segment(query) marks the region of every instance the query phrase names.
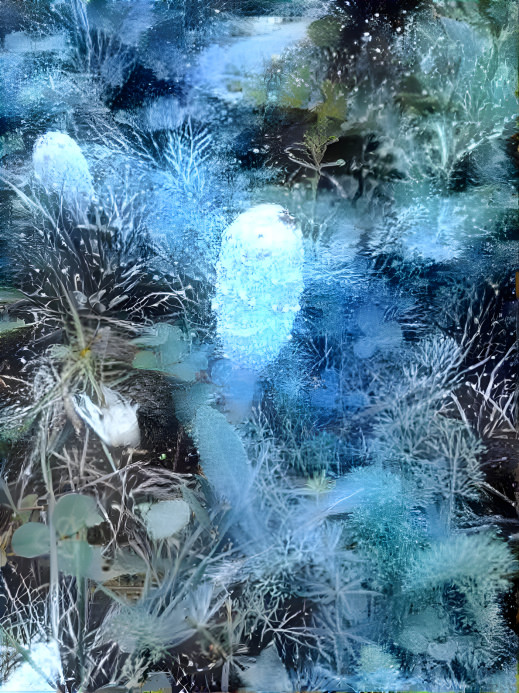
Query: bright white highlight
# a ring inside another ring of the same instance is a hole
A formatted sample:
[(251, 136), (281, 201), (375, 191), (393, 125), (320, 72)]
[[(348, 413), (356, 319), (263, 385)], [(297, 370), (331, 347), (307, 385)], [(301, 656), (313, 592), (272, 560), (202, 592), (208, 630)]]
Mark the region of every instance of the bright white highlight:
[[(51, 688), (45, 680), (28, 662), (24, 661), (12, 674), (9, 678), (0, 688), (0, 693), (8, 692), (15, 693), (22, 693), (27, 691), (55, 693), (56, 688)], [(61, 663), (59, 655), (59, 650), (57, 642), (53, 641), (48, 643), (44, 642), (34, 643), (30, 649), (30, 655), (33, 662), (51, 681), (55, 679), (57, 680), (62, 678), (61, 669)]]

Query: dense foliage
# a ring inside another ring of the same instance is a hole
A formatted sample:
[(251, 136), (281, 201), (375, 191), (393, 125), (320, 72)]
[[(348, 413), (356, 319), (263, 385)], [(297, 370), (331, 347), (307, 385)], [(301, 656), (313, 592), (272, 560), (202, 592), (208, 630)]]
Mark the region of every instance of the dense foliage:
[(95, 691), (110, 684), (128, 691), (162, 671), (175, 691), (505, 691), (516, 690), (515, 601), (517, 521), (516, 309), (514, 282), (517, 260), (517, 4), (508, 0), (396, 2), (371, 0), (131, 0), (4, 0), (0, 8), (0, 352), (0, 679), (4, 690)]

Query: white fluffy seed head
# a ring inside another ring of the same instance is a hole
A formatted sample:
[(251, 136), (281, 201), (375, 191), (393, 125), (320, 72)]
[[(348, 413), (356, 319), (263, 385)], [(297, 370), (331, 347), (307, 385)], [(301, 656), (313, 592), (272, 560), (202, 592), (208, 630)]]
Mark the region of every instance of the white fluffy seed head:
[(226, 355), (241, 366), (259, 371), (276, 357), (283, 345), (290, 337), (295, 317), (300, 308), (299, 298), (303, 288), (303, 248), (301, 232), (290, 215), (281, 206), (273, 204), (260, 204), (241, 214), (224, 232), (217, 269), (216, 291), (212, 306), (217, 316), (219, 334)]
[(79, 146), (69, 135), (59, 132), (51, 131), (38, 138), (35, 144), (33, 152), (33, 164), (35, 176), (42, 186), (50, 193), (61, 194), (65, 202), (71, 207), (77, 207), (82, 210), (86, 210), (93, 198), (94, 194), (92, 179), (87, 162)]

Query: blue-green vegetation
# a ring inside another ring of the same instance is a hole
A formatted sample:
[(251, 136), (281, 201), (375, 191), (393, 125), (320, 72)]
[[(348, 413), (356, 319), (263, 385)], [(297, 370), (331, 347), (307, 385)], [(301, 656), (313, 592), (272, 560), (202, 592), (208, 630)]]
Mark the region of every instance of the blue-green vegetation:
[(508, 0), (389, 2), (374, 0), (66, 0), (3, 1), (0, 11), (0, 691), (40, 690), (79, 693), (144, 690), (167, 678), (173, 692), (448, 691), (516, 691), (517, 491), (517, 347), (514, 275), (517, 269), (517, 2)]

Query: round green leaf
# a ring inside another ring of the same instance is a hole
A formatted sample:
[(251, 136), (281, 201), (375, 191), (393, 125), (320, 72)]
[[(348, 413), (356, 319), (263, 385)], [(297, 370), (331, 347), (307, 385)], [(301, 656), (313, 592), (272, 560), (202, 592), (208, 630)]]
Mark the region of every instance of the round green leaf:
[(193, 382), (197, 379), (197, 374), (208, 368), (208, 360), (206, 354), (202, 351), (194, 351), (182, 361), (167, 368), (167, 373), (179, 380), (187, 382)]
[(63, 539), (58, 542), (57, 552), (59, 569), (67, 574), (79, 577), (88, 577), (93, 557), (93, 549), (86, 541), (73, 539)]
[(61, 537), (72, 536), (82, 529), (96, 525), (104, 520), (97, 511), (96, 501), (91, 497), (78, 494), (68, 494), (59, 499), (55, 507), (53, 515), (53, 522), (56, 533)]
[(50, 552), (50, 539), (48, 526), (35, 522), (28, 522), (17, 529), (14, 533), (12, 539), (12, 546), (13, 550), (17, 555), (28, 558), (39, 556)]
[(150, 370), (160, 370), (158, 362), (156, 356), (153, 352), (149, 351), (138, 351), (135, 356), (132, 363), (132, 367), (137, 369)]
[(183, 359), (187, 352), (188, 347), (186, 343), (181, 329), (177, 327), (167, 325), (167, 338), (164, 343), (160, 346), (160, 353), (164, 369), (168, 369), (170, 366), (179, 362)]
[(252, 482), (252, 468), (249, 462), (242, 440), (234, 428), (227, 420), (223, 414), (210, 406), (199, 406), (193, 421), (193, 431), (200, 458), (200, 463), (205, 477), (213, 488), (217, 495), (228, 500), (233, 507), (238, 507), (246, 498)]
[(152, 539), (157, 540), (165, 539), (172, 536), (188, 524), (190, 517), (190, 506), (182, 499), (161, 501), (151, 505), (146, 504), (142, 504), (141, 509), (146, 527), (149, 534)]

